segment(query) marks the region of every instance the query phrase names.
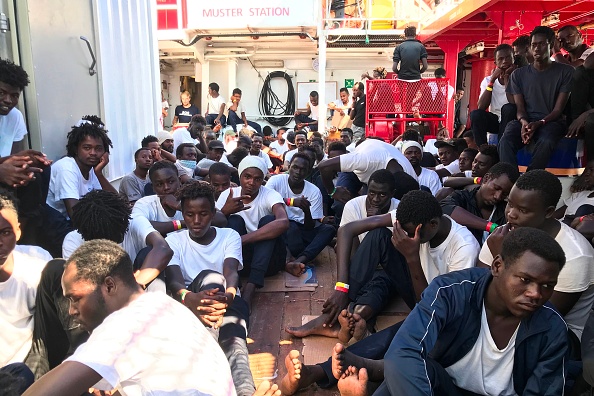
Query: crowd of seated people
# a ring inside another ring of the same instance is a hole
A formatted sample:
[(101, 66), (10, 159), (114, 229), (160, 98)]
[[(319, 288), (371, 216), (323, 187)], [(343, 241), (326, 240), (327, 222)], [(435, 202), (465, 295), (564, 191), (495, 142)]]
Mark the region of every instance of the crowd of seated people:
[[(316, 382), (321, 387), (337, 386), (344, 395), (364, 396), (373, 382), (379, 394), (557, 394), (582, 386), (592, 375), (590, 356), (594, 327), (588, 321), (594, 300), (594, 160), (572, 184), (570, 196), (561, 201), (562, 189), (559, 179), (543, 169), (551, 149), (570, 124), (588, 135), (589, 109), (569, 122), (561, 117), (574, 79), (590, 75), (590, 57), (569, 27), (550, 37), (548, 28), (538, 27), (531, 33), (532, 66), (513, 67), (513, 47), (498, 46), (495, 58), (497, 69), (486, 82), (474, 119), (479, 126), (463, 138), (436, 141), (437, 158), (427, 152), (417, 131), (409, 129), (395, 145), (363, 135), (354, 145), (352, 130), (342, 129), (339, 141), (329, 142), (312, 128), (316, 96), (311, 96), (308, 114), (298, 114), (305, 129), (291, 130), (238, 132), (233, 148), (220, 141), (207, 123), (248, 125), (238, 89), (227, 106), (212, 83), (207, 117), (187, 114), (188, 125), (172, 134), (162, 131), (144, 138), (134, 154), (134, 169), (120, 181), (119, 193), (103, 174), (112, 146), (107, 127), (98, 117), (87, 116), (70, 130), (65, 145), (66, 156), (52, 164), (41, 152), (17, 149), (24, 135), (19, 122), (13, 122), (13, 150), (1, 154), (0, 177), (0, 387), (18, 395), (79, 395), (117, 390), (122, 394), (290, 395)], [(248, 357), (248, 326), (256, 305), (253, 295), (271, 276), (283, 272), (300, 277), (327, 245), (336, 249), (336, 281), (319, 317), (301, 326), (285, 329), (294, 337), (321, 335), (339, 339), (327, 361), (305, 366), (297, 351), (291, 351), (284, 361), (287, 373), (277, 385), (264, 381), (256, 388)], [(16, 99), (0, 109), (0, 128), (7, 129), (4, 117), (20, 118), (14, 107), (29, 78), (24, 70), (11, 62), (0, 60), (0, 94), (16, 92)], [(406, 320), (376, 333), (376, 317), (397, 297), (412, 310)], [(510, 153), (533, 140), (537, 142), (532, 166), (522, 176)], [(569, 54), (551, 65), (549, 53), (556, 39)], [(486, 134), (502, 130), (500, 147), (486, 144)], [(506, 105), (519, 116), (501, 127)], [(541, 72), (547, 73), (548, 84), (538, 84)], [(30, 226), (41, 218), (43, 233)]]

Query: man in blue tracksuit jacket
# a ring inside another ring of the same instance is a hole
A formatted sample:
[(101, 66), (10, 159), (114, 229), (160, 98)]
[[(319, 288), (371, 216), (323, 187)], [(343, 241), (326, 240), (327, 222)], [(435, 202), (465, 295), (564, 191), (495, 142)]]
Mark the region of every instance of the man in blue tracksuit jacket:
[(564, 386), (564, 363), (568, 347), (567, 328), (563, 319), (547, 302), (551, 295), (559, 272), (565, 262), (565, 256), (559, 244), (545, 232), (532, 228), (521, 228), (513, 231), (504, 239), (502, 253), (494, 259), (491, 271), (480, 268), (474, 268), (447, 274), (436, 278), (423, 293), (421, 300), (402, 325), (385, 356), (384, 367), (384, 381), (375, 395), (473, 395), (477, 394), (520, 395), (562, 395)]

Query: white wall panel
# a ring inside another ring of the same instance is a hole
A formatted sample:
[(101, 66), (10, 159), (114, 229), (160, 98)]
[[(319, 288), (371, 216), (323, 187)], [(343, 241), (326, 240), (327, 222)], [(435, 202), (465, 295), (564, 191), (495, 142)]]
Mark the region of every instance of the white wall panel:
[(153, 2), (144, 0), (94, 0), (99, 69), (100, 73), (100, 87), (105, 119), (114, 145), (109, 166), (109, 176), (112, 180), (131, 172), (134, 168), (133, 154), (140, 146), (140, 142), (144, 136), (157, 133), (160, 110), (160, 91), (158, 54), (156, 34), (156, 15)]

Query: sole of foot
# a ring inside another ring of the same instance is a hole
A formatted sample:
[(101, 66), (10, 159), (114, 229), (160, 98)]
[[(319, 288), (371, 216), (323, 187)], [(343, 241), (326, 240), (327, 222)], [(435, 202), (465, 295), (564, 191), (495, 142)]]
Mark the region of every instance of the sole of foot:
[(341, 396), (367, 396), (367, 387), (368, 379), (367, 372), (366, 368), (358, 369), (353, 366), (350, 366), (345, 372), (341, 379), (338, 382), (338, 388), (340, 392)]

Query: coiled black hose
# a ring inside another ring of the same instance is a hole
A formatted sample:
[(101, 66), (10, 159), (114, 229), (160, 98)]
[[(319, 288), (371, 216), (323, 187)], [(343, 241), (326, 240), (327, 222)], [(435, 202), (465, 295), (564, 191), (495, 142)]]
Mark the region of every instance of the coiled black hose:
[[(291, 78), (288, 74), (282, 71), (274, 71), (267, 76), (265, 80), (260, 94), (259, 103), (260, 114), (271, 115), (263, 118), (270, 124), (278, 127), (287, 125), (294, 119), (290, 117), (273, 117), (276, 116), (294, 116), (296, 105), (295, 92)], [(285, 102), (282, 102), (271, 87), (271, 80), (275, 78), (284, 78), (287, 83), (287, 98)]]

